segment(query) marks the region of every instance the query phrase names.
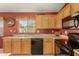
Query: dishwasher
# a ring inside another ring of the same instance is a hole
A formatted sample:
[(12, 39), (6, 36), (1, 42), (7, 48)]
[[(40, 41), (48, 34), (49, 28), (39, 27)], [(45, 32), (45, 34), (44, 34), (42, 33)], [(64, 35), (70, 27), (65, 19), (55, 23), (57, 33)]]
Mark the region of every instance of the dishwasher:
[(31, 41), (31, 51), (32, 55), (43, 55), (43, 38), (32, 38)]

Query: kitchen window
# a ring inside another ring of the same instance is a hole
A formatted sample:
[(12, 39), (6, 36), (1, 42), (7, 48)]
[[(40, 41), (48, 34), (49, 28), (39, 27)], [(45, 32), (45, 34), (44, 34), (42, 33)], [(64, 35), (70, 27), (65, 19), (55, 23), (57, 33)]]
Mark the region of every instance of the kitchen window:
[(23, 17), (25, 18), (21, 17), (23, 18), (19, 18), (19, 32), (22, 33), (34, 33), (35, 31), (35, 22), (34, 18), (30, 17), (29, 18)]
[(3, 35), (4, 30), (3, 32), (4, 29), (4, 24), (3, 17), (0, 17), (0, 36), (4, 36)]

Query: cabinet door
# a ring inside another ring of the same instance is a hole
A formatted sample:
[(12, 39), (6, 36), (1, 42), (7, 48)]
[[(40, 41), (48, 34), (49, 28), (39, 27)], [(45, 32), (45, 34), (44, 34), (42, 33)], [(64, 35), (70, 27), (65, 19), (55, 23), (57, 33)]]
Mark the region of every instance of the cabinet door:
[(59, 55), (60, 54), (60, 50), (56, 43), (55, 44), (55, 55)]
[(11, 39), (6, 38), (8, 39), (3, 39), (3, 45), (4, 53), (11, 53)]
[(49, 21), (48, 23), (49, 19), (49, 15), (43, 15), (42, 18), (42, 23), (43, 29), (45, 29), (49, 28), (49, 23), (48, 25)]
[(70, 4), (66, 5), (68, 6), (65, 6), (63, 10), (64, 10), (63, 13), (63, 18), (70, 16)]
[(60, 11), (57, 15), (55, 23), (55, 28), (62, 28), (62, 13)]
[(46, 55), (53, 55), (54, 51), (53, 39), (49, 38), (51, 39), (47, 39), (47, 38), (43, 40), (43, 54)]
[(36, 15), (36, 27), (37, 29), (41, 29), (42, 27), (42, 15)]
[(32, 55), (31, 54), (31, 39), (27, 38), (26, 39), (22, 39), (21, 43), (22, 41), (21, 53), (22, 54)]
[(21, 54), (21, 39), (17, 38), (18, 39), (13, 39), (12, 42), (12, 54)]
[(79, 3), (71, 3), (71, 14), (73, 14), (79, 11)]
[(49, 21), (48, 19), (49, 24), (48, 22), (49, 25), (49, 28), (55, 28), (55, 24), (56, 16), (54, 15), (49, 15)]

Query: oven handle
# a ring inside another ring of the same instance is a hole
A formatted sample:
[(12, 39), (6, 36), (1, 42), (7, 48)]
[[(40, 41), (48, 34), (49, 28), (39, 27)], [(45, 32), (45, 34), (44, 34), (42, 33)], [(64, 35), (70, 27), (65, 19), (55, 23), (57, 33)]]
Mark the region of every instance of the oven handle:
[[(79, 22), (78, 17), (75, 17), (74, 20), (74, 27), (77, 28), (78, 28), (79, 24)], [(76, 23), (77, 20), (77, 25)]]

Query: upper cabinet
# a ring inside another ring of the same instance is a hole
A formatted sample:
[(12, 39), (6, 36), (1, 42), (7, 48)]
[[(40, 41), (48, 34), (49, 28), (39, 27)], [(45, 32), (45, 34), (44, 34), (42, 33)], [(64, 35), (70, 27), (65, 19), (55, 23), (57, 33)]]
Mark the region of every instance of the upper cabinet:
[(71, 14), (73, 14), (79, 11), (79, 3), (71, 3)]
[(42, 27), (42, 15), (36, 15), (36, 28), (41, 29)]
[(55, 28), (60, 29), (62, 28), (62, 23), (63, 11), (62, 10), (57, 14), (55, 22)]
[(49, 15), (49, 21), (48, 19), (49, 25), (50, 30), (51, 28), (55, 28), (55, 25), (56, 15)]
[(45, 29), (49, 28), (49, 16), (47, 15), (43, 15), (42, 18), (42, 28)]
[(55, 28), (54, 25), (55, 27), (55, 17), (56, 19), (55, 15), (36, 15), (36, 28), (39, 29), (44, 29)]
[(71, 10), (70, 5), (71, 4), (69, 4), (65, 6), (63, 10), (63, 18), (70, 16), (71, 12), (70, 14), (71, 11), (70, 8)]

